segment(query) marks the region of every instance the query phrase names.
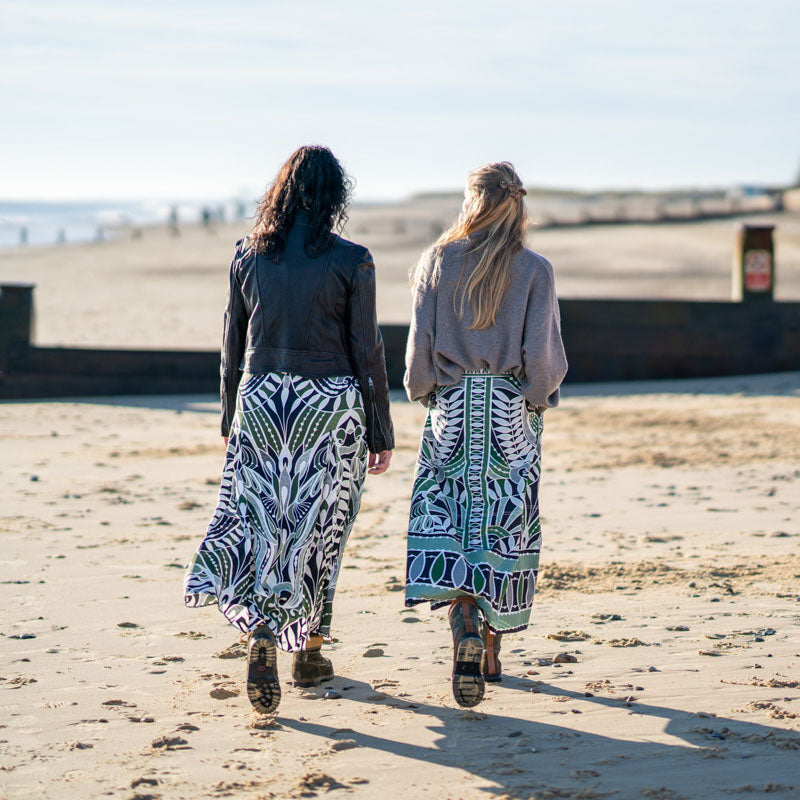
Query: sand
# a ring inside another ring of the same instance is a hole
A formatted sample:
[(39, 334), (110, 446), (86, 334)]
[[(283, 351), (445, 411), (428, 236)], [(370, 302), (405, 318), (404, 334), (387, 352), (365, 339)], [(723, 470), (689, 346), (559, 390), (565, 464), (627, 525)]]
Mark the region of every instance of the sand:
[(154, 397), (0, 404), (0, 462), (3, 466), (0, 709), (0, 796), (11, 798), (241, 798), (330, 797), (543, 798), (643, 798), (796, 797), (800, 795), (800, 653), (798, 647), (800, 504), (800, 372), (782, 375), (664, 383), (567, 386), (561, 408), (546, 413), (541, 494), (544, 536), (541, 581), (529, 631), (508, 637), (502, 650), (506, 679), (472, 712), (457, 708), (449, 692), (451, 641), (443, 613), (403, 608), (403, 559), (411, 477), (424, 410), (396, 399), (392, 407), (400, 441), (389, 473), (368, 479), (363, 506), (347, 551), (334, 616), (335, 643), (328, 648), (338, 676), (318, 690), (291, 689), (289, 656), (279, 658), (284, 695), (276, 720), (264, 721), (252, 714), (243, 687), (244, 661), (238, 635), (215, 609), (185, 610), (180, 592), (183, 570), (213, 511), (223, 456), (214, 397)]
[[(98, 243), (0, 250), (0, 281), (35, 281), (38, 344), (215, 349), (220, 345), (228, 266), (235, 241), (249, 231), (246, 223), (204, 228), (186, 225), (178, 238), (163, 228), (146, 228), (141, 238), (131, 238), (131, 231), (122, 231), (118, 239)], [(800, 211), (719, 220), (623, 225), (597, 225), (533, 230), (527, 244), (550, 259), (555, 269), (557, 289), (561, 297), (730, 299), (732, 265), (736, 226), (743, 221), (776, 224), (776, 297), (781, 300), (800, 300)], [(407, 323), (411, 315), (407, 271), (436, 233), (456, 215), (460, 204), (457, 197), (411, 201), (395, 205), (353, 208), (346, 233), (371, 248), (378, 272), (378, 312), (381, 323)], [(544, 212), (532, 205), (532, 218), (544, 219)]]
[[(797, 641), (800, 604), (800, 372), (780, 375), (708, 380), (566, 386), (561, 408), (546, 413), (541, 497), (544, 535), (541, 578), (530, 630), (508, 638), (502, 651), (506, 677), (473, 712), (456, 707), (449, 690), (451, 646), (444, 613), (403, 606), (405, 527), (423, 410), (394, 397), (398, 447), (389, 473), (368, 479), (363, 506), (345, 557), (329, 652), (338, 674), (332, 682), (310, 692), (290, 687), (290, 657), (280, 656), (284, 698), (275, 721), (254, 716), (243, 688), (244, 658), (238, 634), (214, 608), (191, 610), (182, 607), (182, 572), (214, 509), (223, 456), (215, 398), (182, 396), (0, 403), (0, 638), (0, 798), (282, 798), (286, 797), (596, 798), (800, 797), (800, 654)], [(247, 227), (227, 224), (211, 231), (186, 226), (178, 238), (157, 227), (101, 243), (0, 251), (0, 281), (36, 281), (39, 344), (217, 348), (232, 243)], [(553, 261), (561, 296), (728, 298), (735, 220), (599, 226), (535, 230), (529, 244)], [(406, 322), (410, 313), (406, 269), (459, 205), (451, 197), (353, 210), (348, 233), (372, 248), (379, 270), (379, 315), (383, 322)], [(777, 224), (778, 299), (800, 299), (800, 213), (754, 217)]]

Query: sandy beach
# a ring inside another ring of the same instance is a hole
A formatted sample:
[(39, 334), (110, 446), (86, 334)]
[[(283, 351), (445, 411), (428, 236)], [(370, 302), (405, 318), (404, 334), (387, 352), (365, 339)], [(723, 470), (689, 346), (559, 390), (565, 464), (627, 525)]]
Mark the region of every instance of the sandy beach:
[(1, 796), (11, 798), (283, 798), (287, 797), (642, 798), (797, 797), (800, 792), (800, 653), (798, 649), (800, 469), (800, 373), (782, 375), (664, 383), (568, 386), (562, 405), (545, 416), (542, 571), (530, 629), (504, 643), (505, 680), (472, 712), (456, 707), (449, 690), (450, 635), (442, 612), (403, 608), (405, 532), (413, 466), (424, 410), (396, 399), (392, 407), (400, 442), (389, 474), (368, 479), (362, 510), (346, 553), (334, 619), (336, 679), (316, 690), (291, 689), (289, 656), (279, 658), (285, 697), (274, 722), (253, 715), (243, 688), (244, 651), (237, 633), (214, 608), (190, 610), (182, 606), (182, 571), (214, 508), (223, 455), (213, 397), (153, 397), (0, 404), (0, 459), (3, 465), (2, 540)]
[[(243, 688), (244, 647), (216, 609), (187, 610), (182, 604), (182, 573), (214, 509), (223, 456), (216, 397), (126, 397), (0, 404), (3, 661), (0, 676), (0, 796), (12, 798), (275, 798), (320, 796), (482, 798), (691, 798), (800, 796), (800, 653), (798, 647), (800, 468), (800, 372), (780, 375), (661, 383), (566, 385), (562, 406), (545, 416), (542, 572), (530, 630), (508, 638), (502, 653), (507, 676), (473, 712), (456, 707), (449, 689), (451, 642), (443, 613), (403, 606), (405, 535), (415, 454), (425, 413), (395, 394), (393, 408), (399, 446), (389, 474), (368, 479), (363, 506), (346, 553), (334, 620), (336, 679), (317, 690), (286, 689), (277, 719), (265, 722), (252, 713)], [(247, 230), (243, 225), (185, 226), (178, 238), (157, 227), (100, 243), (0, 250), (0, 280), (36, 281), (38, 344), (218, 348), (231, 243)], [(529, 244), (553, 261), (561, 296), (728, 298), (735, 220), (656, 225), (600, 225), (533, 231)], [(407, 322), (410, 299), (405, 272), (443, 220), (456, 212), (450, 199), (353, 210), (348, 231), (372, 249), (379, 269), (379, 315), (383, 322)], [(778, 299), (800, 299), (800, 216), (787, 212), (757, 219), (777, 224)], [(290, 677), (290, 658), (279, 661), (283, 681)]]

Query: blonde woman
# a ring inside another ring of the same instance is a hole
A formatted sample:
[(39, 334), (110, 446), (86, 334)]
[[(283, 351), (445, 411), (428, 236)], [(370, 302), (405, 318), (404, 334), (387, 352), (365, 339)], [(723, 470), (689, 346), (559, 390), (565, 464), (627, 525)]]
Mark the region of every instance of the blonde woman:
[(567, 370), (552, 268), (546, 259), (524, 247), (527, 219), (522, 182), (510, 163), (501, 161), (471, 172), (460, 217), (421, 258), (412, 273), (414, 305), (406, 358), (405, 387), (410, 400), (422, 402), (429, 409), (418, 457), (408, 533), (406, 606), (430, 601), (432, 609), (448, 605), (454, 645), (452, 686), (455, 699), (462, 706), (474, 706), (484, 697), (484, 682), (501, 680), (499, 653), (502, 633), (524, 630), (528, 625), (538, 571), (540, 540), (538, 493), (543, 411), (558, 404), (560, 385)]

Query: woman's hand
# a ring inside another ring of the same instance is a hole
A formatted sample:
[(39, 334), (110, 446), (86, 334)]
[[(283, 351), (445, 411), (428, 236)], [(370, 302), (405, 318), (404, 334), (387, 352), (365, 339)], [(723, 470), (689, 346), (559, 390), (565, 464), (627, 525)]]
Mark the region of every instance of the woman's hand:
[(373, 453), (369, 453), (368, 464), (368, 474), (377, 475), (384, 473), (388, 469), (392, 455), (392, 450), (385, 450), (377, 454)]
[(227, 448), (229, 441), (229, 437), (223, 437), (224, 443)]

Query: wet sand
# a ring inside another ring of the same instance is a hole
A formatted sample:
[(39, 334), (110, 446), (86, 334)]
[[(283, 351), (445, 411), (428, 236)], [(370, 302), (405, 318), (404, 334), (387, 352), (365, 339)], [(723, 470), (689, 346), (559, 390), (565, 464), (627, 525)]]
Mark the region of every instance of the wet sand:
[(457, 708), (449, 692), (451, 646), (444, 613), (403, 608), (403, 560), (412, 471), (424, 410), (398, 400), (392, 407), (400, 439), (390, 473), (369, 478), (362, 508), (346, 554), (334, 617), (336, 679), (316, 690), (291, 689), (289, 656), (279, 659), (284, 695), (276, 720), (262, 721), (251, 712), (243, 687), (244, 659), (238, 635), (215, 609), (185, 610), (181, 595), (182, 572), (213, 511), (223, 456), (213, 397), (156, 397), (0, 404), (0, 461), (3, 465), (2, 509), (0, 795), (16, 799), (112, 797), (131, 798), (439, 797), (444, 798), (642, 798), (797, 797), (800, 792), (800, 654), (797, 643), (800, 594), (800, 372), (782, 375), (663, 383), (568, 386), (561, 408), (546, 413), (541, 497), (544, 538), (540, 584), (529, 631), (508, 637), (502, 650), (506, 679), (472, 712)]

